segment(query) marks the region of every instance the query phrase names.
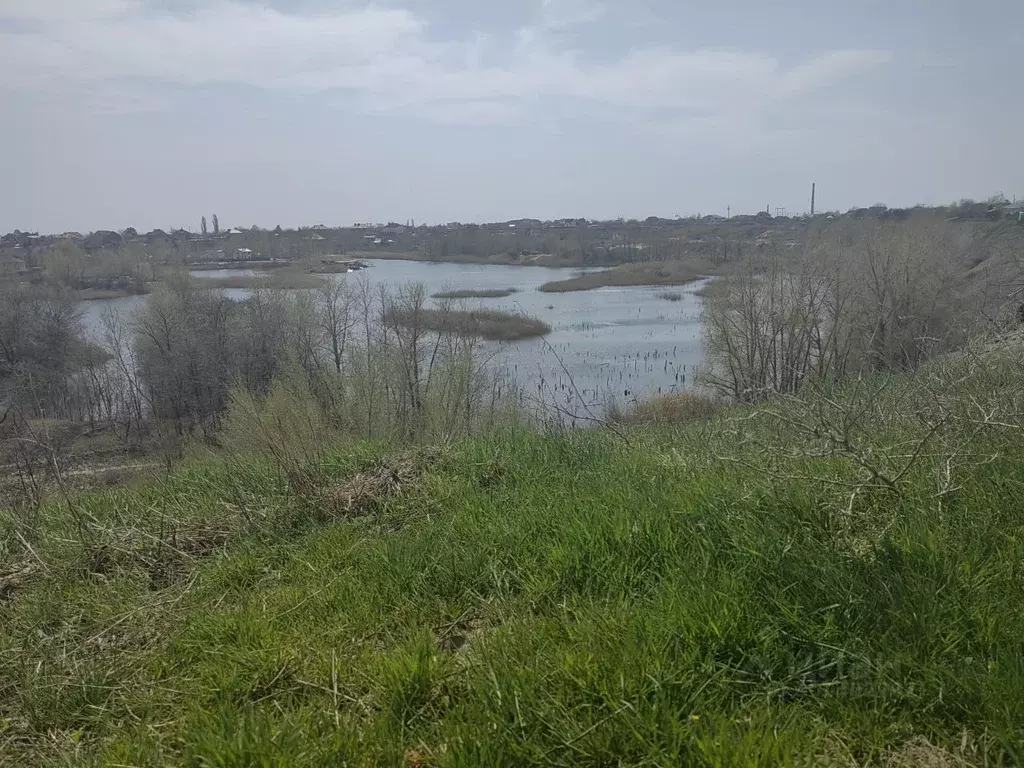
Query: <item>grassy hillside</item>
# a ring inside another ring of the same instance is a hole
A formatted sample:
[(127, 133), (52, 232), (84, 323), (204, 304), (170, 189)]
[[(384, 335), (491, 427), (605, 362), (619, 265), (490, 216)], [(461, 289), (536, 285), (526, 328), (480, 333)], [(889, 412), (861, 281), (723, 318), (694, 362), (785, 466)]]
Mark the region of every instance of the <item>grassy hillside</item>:
[(1019, 763), (1024, 732), (1024, 461), (1020, 356), (982, 364), (969, 357), (915, 379), (873, 379), (762, 410), (732, 410), (682, 428), (579, 432), (553, 436), (515, 431), (436, 448), (401, 451), (379, 443), (332, 449), (292, 480), (259, 458), (196, 461), (162, 480), (83, 497), (10, 520), (3, 533), (0, 632), (0, 756), (11, 764), (198, 765), (742, 765), (813, 764), (950, 765)]

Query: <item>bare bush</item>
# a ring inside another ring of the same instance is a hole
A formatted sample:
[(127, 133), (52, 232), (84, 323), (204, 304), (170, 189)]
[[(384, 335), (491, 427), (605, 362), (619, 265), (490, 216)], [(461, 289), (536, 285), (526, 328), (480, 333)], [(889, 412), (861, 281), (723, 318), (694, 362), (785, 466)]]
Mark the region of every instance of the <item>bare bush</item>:
[(499, 372), (491, 370), (474, 337), (456, 330), (435, 330), (426, 323), (427, 313), (450, 312), (450, 302), (428, 311), (426, 290), (419, 284), (371, 291), (365, 282), (350, 290), (321, 292), (314, 300), (294, 299), (288, 307), (289, 363), (281, 361), (265, 395), (243, 379), (232, 393), (223, 432), (225, 443), (236, 448), (249, 441), (283, 465), (307, 464), (327, 442), (368, 437), (446, 440), (457, 435), (480, 431), (518, 418), (518, 389)]
[[(474, 335), (463, 331), (457, 323), (435, 326), (434, 320), (453, 312), (451, 301), (445, 301), (436, 309), (426, 309), (427, 292), (421, 284), (402, 286), (393, 292), (385, 288), (373, 298), (371, 312), (362, 311), (357, 323), (360, 327), (351, 346), (347, 372), (338, 383), (347, 406), (348, 424), (364, 424), (360, 431), (368, 435), (385, 434), (411, 439), (430, 437), (444, 440), (459, 434), (472, 433), (505, 420), (518, 409), (517, 390), (500, 372), (491, 370)], [(373, 409), (365, 407), (364, 393), (372, 395)]]
[(773, 254), (763, 261), (747, 260), (730, 278), (729, 289), (709, 301), (704, 312), (705, 334), (711, 365), (705, 370), (704, 379), (710, 386), (741, 402), (759, 401), (777, 394), (795, 392), (815, 368), (826, 365), (835, 345), (828, 342), (839, 338), (824, 331), (825, 283), (798, 271), (792, 272), (779, 254)]
[(264, 397), (242, 387), (233, 389), (219, 438), (220, 442), (229, 452), (261, 456), (275, 463), (283, 472), (293, 487), (303, 488), (311, 483), (307, 473), (319, 460), (323, 449), (330, 441), (332, 434), (319, 403), (315, 399), (302, 372), (294, 369), (286, 371), (271, 383), (268, 393)]
[[(977, 468), (1000, 459), (1000, 441), (1013, 446), (1024, 432), (1024, 388), (1020, 387), (1024, 364), (1024, 339), (1018, 335), (995, 343), (980, 337), (968, 340), (961, 348), (926, 362), (911, 372), (860, 374), (844, 382), (817, 381), (771, 405), (732, 418), (723, 427), (728, 443), (742, 450), (726, 450), (718, 457), (776, 477), (806, 478), (791, 473), (804, 462), (828, 461), (833, 471), (807, 470), (822, 487), (823, 510), (836, 534), (847, 538), (853, 546), (884, 534), (899, 508), (888, 503), (904, 496), (909, 488), (922, 488), (921, 477), (930, 478), (939, 508)], [(825, 502), (830, 487), (834, 495), (831, 507)]]
[(961, 242), (961, 236), (940, 221), (912, 219), (906, 222), (882, 222), (855, 230), (840, 228), (812, 231), (797, 251), (776, 250), (744, 260), (707, 300), (704, 316), (709, 363), (703, 374), (705, 383), (737, 401), (754, 402), (795, 393), (810, 381), (836, 381), (859, 372), (913, 369), (931, 356), (961, 344), (976, 323), (983, 287), (964, 278), (965, 258), (975, 244)]

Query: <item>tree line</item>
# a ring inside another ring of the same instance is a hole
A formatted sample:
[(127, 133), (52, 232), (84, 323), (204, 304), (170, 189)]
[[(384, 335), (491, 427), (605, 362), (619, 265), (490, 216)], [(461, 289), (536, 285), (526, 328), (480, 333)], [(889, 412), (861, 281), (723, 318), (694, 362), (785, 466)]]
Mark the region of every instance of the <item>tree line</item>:
[(704, 384), (738, 402), (756, 402), (795, 393), (811, 382), (838, 381), (867, 372), (912, 371), (936, 355), (955, 349), (975, 334), (1001, 328), (1014, 321), (1014, 283), (1020, 273), (1014, 260), (1024, 242), (1016, 226), (996, 238), (930, 217), (918, 217), (903, 221), (846, 222), (809, 229), (795, 249), (772, 247), (739, 260), (708, 293), (703, 319), (709, 359), (703, 371)]
[[(518, 395), (515, 386), (486, 364), (477, 339), (457, 328), (436, 332), (436, 313), (454, 312), (454, 301), (430, 302), (422, 285), (372, 287), (367, 281), (328, 283), (316, 291), (288, 292), (256, 286), (243, 302), (203, 287), (186, 273), (177, 273), (156, 286), (146, 305), (126, 316), (107, 311), (94, 338), (87, 336), (79, 307), (70, 293), (48, 286), (4, 284), (0, 300), (0, 438), (9, 466), (30, 458), (48, 466), (56, 459), (45, 447), (55, 441), (41, 436), (43, 428), (75, 426), (112, 432), (126, 449), (155, 442), (174, 457), (189, 440), (218, 445), (233, 407), (252, 410), (283, 388), (318, 413), (318, 420), (338, 438), (442, 439), (483, 430), (514, 414)], [(40, 450), (25, 453), (30, 443)]]

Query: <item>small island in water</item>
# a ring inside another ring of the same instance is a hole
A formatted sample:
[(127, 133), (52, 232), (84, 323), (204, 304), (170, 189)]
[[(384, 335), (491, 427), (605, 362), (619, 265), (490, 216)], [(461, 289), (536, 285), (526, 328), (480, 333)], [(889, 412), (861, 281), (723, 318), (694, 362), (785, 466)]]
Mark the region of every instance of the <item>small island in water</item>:
[(433, 294), (431, 298), (438, 299), (457, 299), (480, 298), (504, 298), (520, 291), (516, 288), (506, 288), (504, 289), (457, 290), (444, 291)]
[(539, 319), (523, 315), (491, 310), (456, 311), (440, 310), (402, 311), (397, 309), (390, 316), (391, 321), (406, 328), (418, 327), (423, 330), (436, 332), (457, 333), (486, 340), (505, 341), (515, 341), (543, 336), (551, 332), (551, 327)]

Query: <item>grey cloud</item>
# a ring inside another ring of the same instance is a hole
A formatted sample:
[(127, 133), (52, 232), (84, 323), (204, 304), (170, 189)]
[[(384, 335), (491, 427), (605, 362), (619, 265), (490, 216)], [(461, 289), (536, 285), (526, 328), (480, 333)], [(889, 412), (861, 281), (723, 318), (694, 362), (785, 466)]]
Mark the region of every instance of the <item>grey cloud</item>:
[(0, 9), (0, 20), (16, 20), (32, 22), (63, 22), (114, 17), (139, 10), (143, 7), (138, 0), (5, 0)]
[(511, 3), (451, 0), (0, 0), (0, 177), (17, 181), (0, 189), (0, 230), (180, 226), (216, 211), (225, 223), (337, 223), (368, 219), (467, 220), (527, 216), (669, 215), (762, 209), (767, 203), (805, 211), (811, 181), (818, 181), (818, 204), (832, 209), (872, 203), (909, 204), (1016, 192), (1024, 171), (1018, 133), (1024, 120), (1015, 55), (1024, 17), (1020, 0), (873, 0), (843, 4), (795, 0), (686, 3), (674, 0), (523, 0)]
[[(691, 107), (714, 109), (734, 104), (794, 97), (860, 73), (889, 60), (885, 52), (852, 50), (827, 52), (786, 70), (774, 57), (759, 52), (708, 50), (682, 51), (665, 48), (639, 48), (618, 60), (598, 63), (561, 46), (549, 32), (598, 18), (599, 7), (565, 0), (545, 0), (537, 27), (525, 27), (501, 37), (476, 35), (463, 41), (432, 38), (429, 20), (403, 8), (351, 5), (317, 13), (298, 14), (237, 2), (219, 2), (186, 15), (144, 9), (128, 0), (87, 0), (92, 10), (73, 22), (54, 13), (38, 30), (0, 33), (0, 58), (8, 87), (44, 88), (71, 81), (140, 78), (191, 85), (232, 83), (270, 89), (296, 89), (308, 92), (342, 89), (357, 93), (366, 112), (407, 112), (455, 119), (462, 113), (473, 123), (482, 115), (514, 117), (523, 103), (538, 97), (578, 97), (621, 107), (642, 108)], [(455, 108), (454, 101), (480, 104)]]

